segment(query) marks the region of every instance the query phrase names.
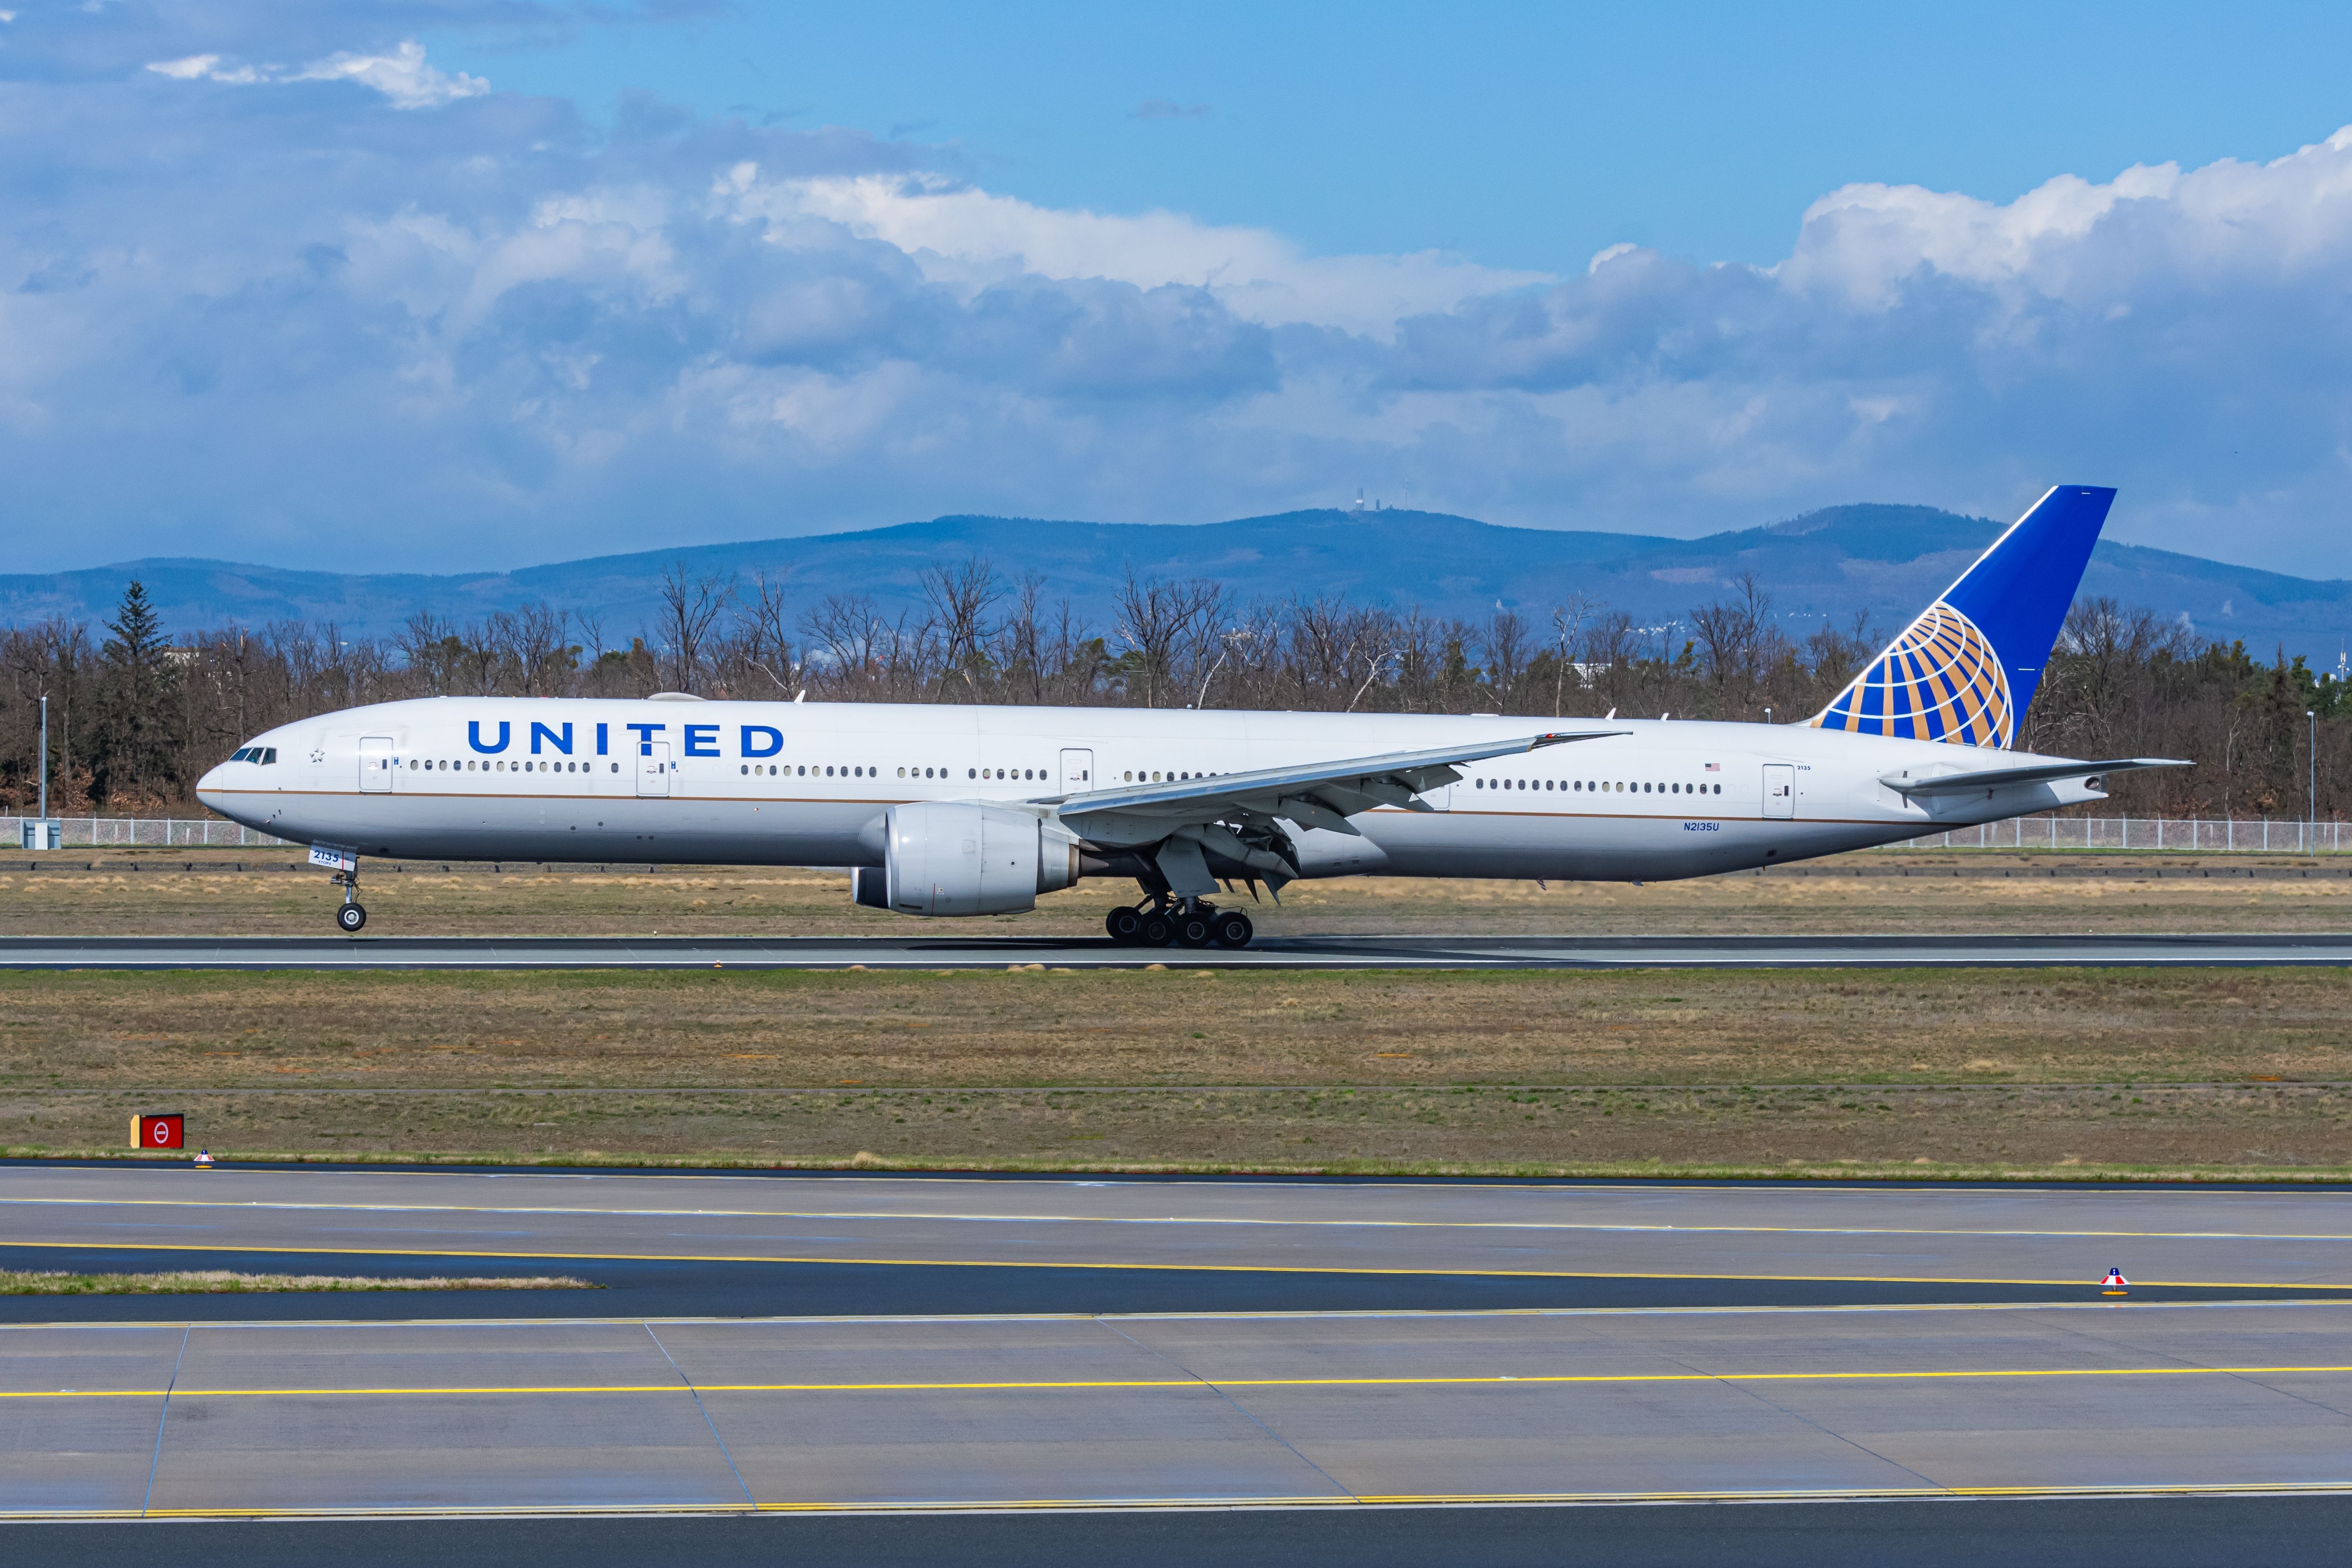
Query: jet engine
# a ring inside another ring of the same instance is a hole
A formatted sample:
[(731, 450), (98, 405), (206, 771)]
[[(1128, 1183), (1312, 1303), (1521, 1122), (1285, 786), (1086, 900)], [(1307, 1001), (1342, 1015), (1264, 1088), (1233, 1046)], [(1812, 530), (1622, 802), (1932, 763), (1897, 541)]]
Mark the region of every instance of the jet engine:
[(1024, 911), (1034, 907), (1037, 894), (1071, 887), (1082, 875), (1078, 840), (1066, 829), (1027, 813), (961, 803), (912, 803), (891, 807), (885, 818), (885, 867), (860, 869), (854, 875), (856, 902), (910, 914), (941, 917), (986, 915)]

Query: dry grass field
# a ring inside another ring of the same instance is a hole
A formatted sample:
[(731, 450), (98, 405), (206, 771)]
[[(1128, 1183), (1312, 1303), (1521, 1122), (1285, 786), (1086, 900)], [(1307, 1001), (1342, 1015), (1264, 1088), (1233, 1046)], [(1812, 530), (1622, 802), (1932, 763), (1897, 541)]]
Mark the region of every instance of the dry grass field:
[[(113, 1150), (135, 1110), (186, 1110), (194, 1139), (228, 1154), (1023, 1167), (1536, 1171), (1710, 1171), (2344, 1175), (2352, 1161), (2352, 977), (2339, 971), (1376, 973), (0, 973), (0, 1145), (16, 1153)], [(1753, 875), (1646, 887), (1360, 881), (1300, 887), (1257, 916), (1266, 932), (2273, 931), (2352, 929), (2352, 864), (2277, 858), (1895, 851)], [(907, 924), (850, 905), (841, 875), (762, 868), (446, 867), (371, 865), (363, 886), (373, 933), (880, 933)], [(0, 860), (0, 933), (326, 932), (334, 889), (284, 852), (140, 849)], [(1089, 933), (1125, 889), (1092, 882), (985, 931)]]
[[(1252, 915), (1265, 932), (1700, 933), (1853, 931), (2257, 931), (2352, 929), (2352, 857), (2321, 858), (1900, 850), (1859, 854), (1769, 872), (1652, 884), (1438, 882), (1372, 878), (1295, 886)], [(372, 934), (805, 934), (908, 931), (904, 919), (852, 905), (842, 873), (772, 868), (565, 868), (369, 861), (362, 875)], [(289, 850), (74, 850), (42, 858), (0, 855), (0, 934), (227, 932), (329, 935), (337, 891)], [(957, 925), (968, 932), (1097, 934), (1105, 910), (1135, 898), (1133, 885), (1095, 880), (1046, 899), (1034, 913)]]
[(1773, 1170), (2339, 1174), (2352, 1163), (2352, 978), (2334, 970), (1379, 973), (1155, 972), (378, 973), (44, 973), (0, 975), (0, 1143), (19, 1153), (112, 1148), (137, 1110), (185, 1110), (194, 1137), (221, 1152), (340, 1158), (593, 1159), (1026, 1167), (1402, 1170)]

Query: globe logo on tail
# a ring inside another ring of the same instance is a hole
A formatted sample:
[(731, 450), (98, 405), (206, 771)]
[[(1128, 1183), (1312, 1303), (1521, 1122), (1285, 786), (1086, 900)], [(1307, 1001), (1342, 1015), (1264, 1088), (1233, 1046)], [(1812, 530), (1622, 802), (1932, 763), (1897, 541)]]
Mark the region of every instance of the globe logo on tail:
[(1810, 722), (1811, 726), (1852, 732), (2006, 749), (2013, 738), (2015, 715), (2008, 676), (1986, 637), (1972, 620), (1944, 600), (1932, 605), (1837, 698)]

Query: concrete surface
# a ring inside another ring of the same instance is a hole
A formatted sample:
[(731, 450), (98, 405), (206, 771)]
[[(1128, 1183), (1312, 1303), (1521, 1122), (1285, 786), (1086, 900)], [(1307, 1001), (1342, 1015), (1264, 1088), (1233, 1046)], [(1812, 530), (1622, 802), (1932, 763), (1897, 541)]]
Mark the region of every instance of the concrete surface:
[(1241, 951), (1121, 948), (1104, 940), (985, 936), (931, 930), (887, 938), (249, 937), (0, 937), (0, 969), (215, 969), (845, 968), (967, 968), (1039, 963), (1051, 967), (1388, 968), (1491, 969), (1631, 967), (2205, 966), (2342, 965), (2352, 962), (2352, 934), (2200, 935), (1559, 937), (1447, 935), (1266, 937)]

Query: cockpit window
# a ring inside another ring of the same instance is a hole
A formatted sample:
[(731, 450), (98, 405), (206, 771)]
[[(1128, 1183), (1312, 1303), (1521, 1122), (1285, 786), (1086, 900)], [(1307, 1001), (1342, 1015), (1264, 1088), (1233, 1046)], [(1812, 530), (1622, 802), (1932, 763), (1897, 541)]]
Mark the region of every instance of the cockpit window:
[(262, 751), (259, 761), (266, 765), (274, 764), (278, 759), (278, 752), (276, 748), (267, 748)]
[(277, 761), (277, 749), (254, 746), (241, 749), (232, 754), (230, 762), (244, 762), (265, 765), (271, 764)]
[(237, 763), (248, 761), (252, 748), (246, 748), (236, 751), (228, 760), (232, 763)]

